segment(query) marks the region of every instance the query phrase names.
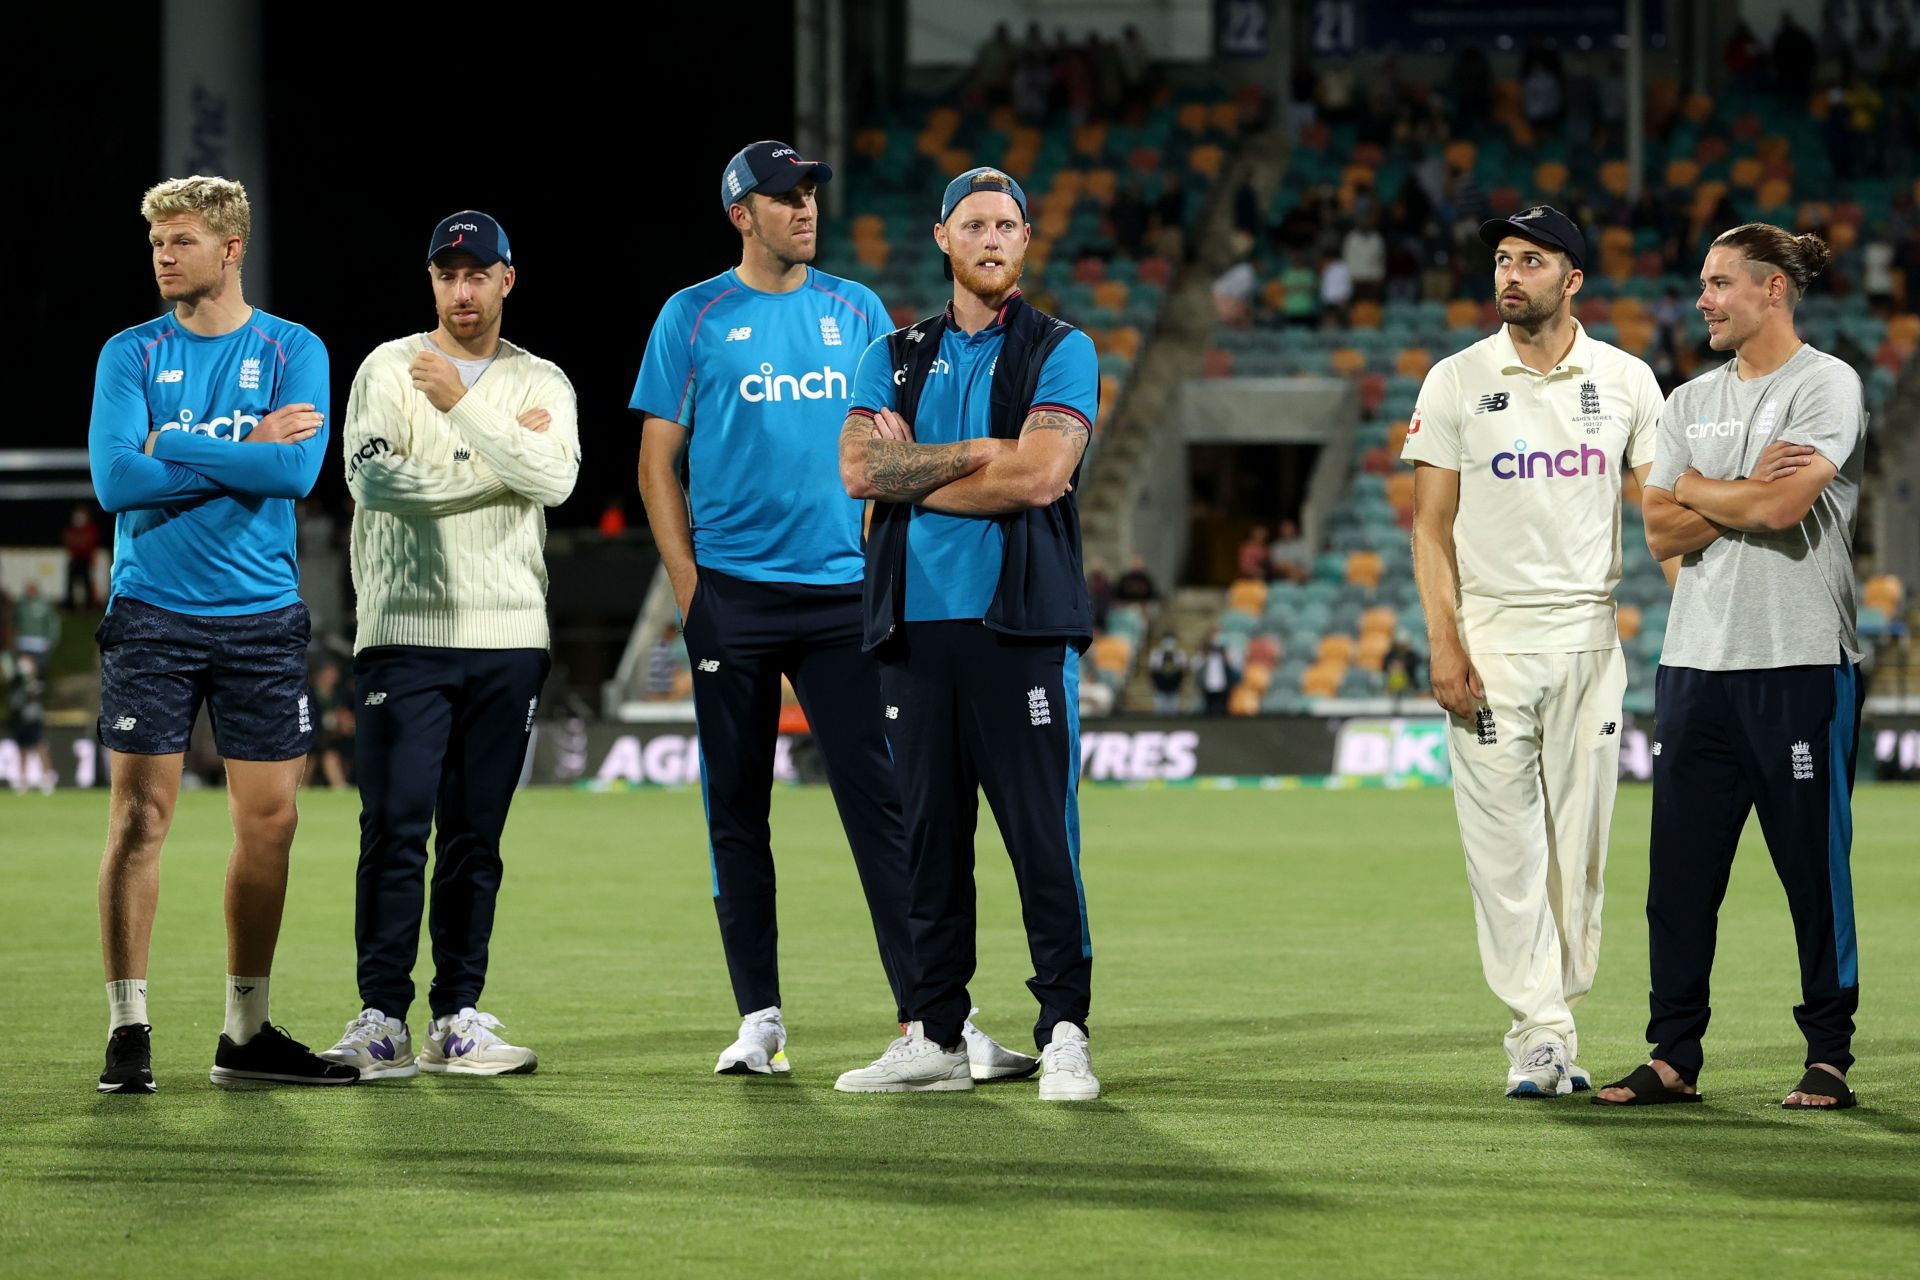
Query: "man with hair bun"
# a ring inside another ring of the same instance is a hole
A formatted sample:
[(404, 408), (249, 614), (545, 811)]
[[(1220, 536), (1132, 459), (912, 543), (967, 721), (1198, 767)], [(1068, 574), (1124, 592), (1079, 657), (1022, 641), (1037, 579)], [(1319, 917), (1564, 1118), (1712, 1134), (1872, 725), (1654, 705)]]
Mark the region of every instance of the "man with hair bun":
[(1781, 1105), (1791, 1109), (1843, 1109), (1857, 1102), (1847, 1082), (1859, 986), (1850, 868), (1851, 796), (1862, 699), (1852, 554), (1867, 419), (1858, 375), (1846, 364), (1798, 339), (1793, 309), (1832, 255), (1820, 238), (1750, 223), (1717, 236), (1704, 262), (1699, 303), (1712, 347), (1734, 358), (1674, 390), (1663, 412), (1644, 508), (1648, 546), (1656, 557), (1682, 556), (1657, 682), (1649, 891), (1651, 1061), (1594, 1095), (1596, 1104), (1633, 1105), (1697, 1102), (1718, 912), (1747, 813), (1756, 808), (1792, 913), (1802, 976), (1802, 1001), (1793, 1012), (1808, 1045), (1804, 1074)]
[(328, 353), (309, 330), (246, 304), (240, 275), (251, 224), (247, 193), (237, 181), (199, 175), (160, 183), (143, 200), (154, 277), (168, 311), (107, 341), (99, 360), (88, 441), (96, 497), (117, 520), (108, 612), (96, 635), (101, 651), (100, 739), (110, 756), (112, 797), (98, 896), (111, 1027), (100, 1093), (153, 1094), (146, 980), (161, 852), (173, 815), (191, 729), (204, 703), (226, 768), (234, 837), (225, 890), (228, 968), (225, 1021), (210, 1076), (215, 1084), (351, 1084), (356, 1073), (323, 1060), (270, 1023), (268, 981), (284, 904), (299, 785), (313, 736), (305, 653), (311, 625), (298, 591), (294, 503), (311, 491), (328, 445)]

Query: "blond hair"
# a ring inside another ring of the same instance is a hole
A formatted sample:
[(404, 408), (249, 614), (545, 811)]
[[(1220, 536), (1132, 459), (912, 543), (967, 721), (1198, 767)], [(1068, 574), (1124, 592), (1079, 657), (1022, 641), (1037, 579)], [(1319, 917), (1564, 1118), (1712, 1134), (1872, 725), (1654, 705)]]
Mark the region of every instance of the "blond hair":
[(1725, 247), (1738, 251), (1748, 260), (1750, 274), (1761, 283), (1770, 272), (1777, 269), (1788, 281), (1788, 306), (1798, 305), (1812, 280), (1822, 272), (1832, 259), (1832, 250), (1822, 238), (1812, 233), (1796, 235), (1772, 224), (1748, 223), (1724, 232), (1715, 238), (1711, 247)]
[(239, 182), (216, 176), (194, 175), (184, 178), (169, 179), (150, 188), (143, 197), (141, 211), (147, 222), (154, 223), (184, 215), (198, 216), (221, 241), (237, 236), (245, 244), (250, 235), (251, 211), (245, 188)]

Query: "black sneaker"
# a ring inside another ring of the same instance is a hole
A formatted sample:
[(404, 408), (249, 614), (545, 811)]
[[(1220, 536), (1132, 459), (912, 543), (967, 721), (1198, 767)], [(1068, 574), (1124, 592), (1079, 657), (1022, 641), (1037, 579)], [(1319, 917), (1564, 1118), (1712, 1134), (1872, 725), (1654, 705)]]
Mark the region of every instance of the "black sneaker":
[(254, 1083), (277, 1083), (311, 1085), (346, 1085), (356, 1083), (360, 1076), (355, 1068), (320, 1057), (276, 1027), (263, 1023), (260, 1031), (246, 1043), (237, 1045), (223, 1033), (219, 1038), (215, 1063), (210, 1072), (210, 1081), (218, 1086)]
[(97, 1087), (99, 1092), (105, 1094), (152, 1094), (158, 1091), (151, 1072), (150, 1024), (128, 1024), (114, 1029), (110, 1034), (106, 1050), (104, 1068)]

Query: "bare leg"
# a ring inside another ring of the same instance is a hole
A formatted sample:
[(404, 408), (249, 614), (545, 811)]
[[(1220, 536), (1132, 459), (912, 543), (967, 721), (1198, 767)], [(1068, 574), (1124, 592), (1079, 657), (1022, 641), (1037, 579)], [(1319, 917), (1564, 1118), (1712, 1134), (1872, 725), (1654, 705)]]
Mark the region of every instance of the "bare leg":
[(152, 929), (157, 906), (160, 854), (173, 818), (182, 771), (184, 754), (144, 755), (110, 752), (111, 788), (109, 831), (99, 879), (99, 906), (105, 978), (109, 981), (146, 978)]
[[(1833, 1107), (1839, 1102), (1837, 1094), (1806, 1093), (1796, 1090), (1786, 1096), (1785, 1102), (1812, 1107)], [(1833, 1065), (1825, 1063), (1815, 1063), (1811, 1066), (1817, 1067), (1833, 1075), (1844, 1088), (1846, 1082), (1845, 1074)]]
[(290, 850), (297, 822), (296, 792), (307, 763), (303, 756), (283, 762), (227, 761), (230, 809), (235, 837), (225, 888), (225, 910), (228, 929), (228, 973), (246, 975), (269, 976), (283, 912)]

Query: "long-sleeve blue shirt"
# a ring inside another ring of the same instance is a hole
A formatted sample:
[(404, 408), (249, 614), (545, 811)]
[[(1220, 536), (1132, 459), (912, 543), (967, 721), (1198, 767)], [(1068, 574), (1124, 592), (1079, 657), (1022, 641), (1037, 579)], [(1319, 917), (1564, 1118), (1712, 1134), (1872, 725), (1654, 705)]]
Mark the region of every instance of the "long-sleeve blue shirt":
[[(246, 615), (282, 608), (299, 600), (294, 502), (309, 493), (319, 474), (330, 433), (329, 364), (323, 343), (301, 326), (255, 309), (246, 324), (221, 337), (199, 337), (178, 325), (171, 313), (122, 332), (106, 343), (99, 358), (89, 437), (91, 472), (98, 501), (117, 518), (110, 598), (126, 595), (172, 611), (204, 616)], [(288, 403), (312, 403), (324, 416), (320, 432), (298, 444), (243, 444), (260, 418)], [(151, 456), (144, 449), (152, 431), (160, 431)]]

